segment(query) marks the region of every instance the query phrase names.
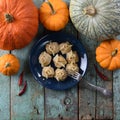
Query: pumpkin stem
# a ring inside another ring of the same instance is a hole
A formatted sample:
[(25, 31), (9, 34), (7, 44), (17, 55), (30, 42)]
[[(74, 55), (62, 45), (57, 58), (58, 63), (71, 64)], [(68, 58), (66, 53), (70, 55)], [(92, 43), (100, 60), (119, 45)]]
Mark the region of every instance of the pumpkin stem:
[(55, 11), (52, 4), (48, 1), (45, 2), (50, 6), (52, 14), (55, 14)]
[(112, 51), (111, 56), (113, 57), (117, 54), (118, 50), (116, 47), (115, 50)]
[(5, 65), (5, 69), (6, 68), (10, 66), (10, 63), (8, 61)]
[(7, 13), (3, 16), (5, 16), (5, 20), (9, 23), (13, 22), (14, 18), (11, 14)]
[(96, 14), (96, 9), (91, 5), (89, 6), (88, 6), (83, 9), (83, 13), (86, 15), (93, 16)]

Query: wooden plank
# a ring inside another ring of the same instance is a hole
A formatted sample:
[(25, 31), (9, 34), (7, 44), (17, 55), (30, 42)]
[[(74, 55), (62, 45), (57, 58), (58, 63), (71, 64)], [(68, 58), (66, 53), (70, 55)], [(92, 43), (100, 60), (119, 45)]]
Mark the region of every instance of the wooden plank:
[[(114, 105), (113, 114), (113, 119), (115, 120), (119, 120), (120, 118), (120, 75), (119, 77), (120, 73), (120, 70), (117, 70), (113, 72), (113, 94), (114, 92), (113, 101), (113, 107)], [(116, 37), (118, 38), (116, 39), (120, 40), (120, 35)]]
[[(85, 120), (87, 119), (92, 120), (90, 119), (95, 119), (95, 101), (96, 103), (95, 91), (91, 91), (93, 90), (88, 86), (86, 84), (82, 84), (82, 80), (79, 85), (79, 119), (82, 120), (80, 119), (85, 119)], [(96, 84), (96, 75), (93, 65), (95, 62), (95, 54), (94, 54), (96, 42), (94, 42), (94, 41), (87, 38), (83, 35), (79, 33), (78, 34), (78, 39), (80, 39), (86, 50), (88, 59), (88, 64), (86, 73), (84, 77), (83, 78), (84, 81), (87, 81), (91, 83)]]
[[(5, 76), (1, 74), (0, 75), (0, 92), (1, 90), (0, 95), (0, 115), (1, 117), (0, 118), (3, 120), (9, 120), (10, 118), (10, 101), (11, 103), (10, 98), (11, 94), (10, 93), (11, 90), (10, 85), (10, 81), (11, 83), (10, 78), (9, 76)], [(3, 54), (9, 53), (9, 51), (1, 50), (0, 51), (0, 56), (5, 55)]]
[[(29, 45), (22, 49), (17, 50), (13, 50), (12, 53), (13, 54), (18, 57), (20, 61), (21, 67), (18, 74), (16, 76), (12, 76), (11, 79), (11, 119), (14, 120), (44, 120), (44, 90), (42, 86), (36, 82), (32, 75), (30, 71), (29, 64), (29, 56), (32, 45), (39, 39), (43, 31), (43, 27), (40, 25), (37, 36)], [(19, 96), (17, 95), (21, 88), (19, 87), (18, 86), (18, 81), (20, 73), (24, 70), (24, 75), (23, 79), (27, 81), (27, 89), (26, 93), (22, 96)], [(38, 8), (42, 1), (43, 0), (34, 0), (34, 2), (37, 6)]]
[[(29, 55), (31, 47), (33, 44), (31, 43), (30, 45), (20, 50), (16, 50), (12, 51), (12, 55), (13, 54), (19, 58), (21, 66), (19, 73), (16, 75), (11, 77), (11, 117), (13, 120), (18, 119), (18, 120), (35, 119), (40, 119), (38, 118), (44, 119), (44, 92), (43, 87), (38, 84), (34, 79), (30, 71), (29, 66)], [(17, 95), (20, 90), (20, 88), (18, 86), (18, 81), (20, 73), (24, 70), (24, 77), (23, 79), (27, 81), (27, 89), (26, 93), (22, 96), (19, 96)]]
[[(57, 91), (53, 90), (45, 89), (45, 120), (57, 120), (61, 119), (70, 120), (77, 120), (78, 118), (78, 97), (77, 93), (78, 91), (77, 87), (77, 86), (70, 89), (63, 91)], [(70, 100), (70, 103), (69, 104), (65, 103), (68, 101), (69, 102)]]
[[(112, 109), (114, 107), (112, 106), (112, 99), (111, 98), (107, 98), (102, 95), (99, 92), (95, 92), (95, 91), (89, 91), (87, 90), (84, 92), (80, 90), (80, 93), (79, 93), (80, 95), (79, 96), (82, 96), (81, 98), (79, 98), (81, 100), (79, 103), (81, 103), (81, 101), (84, 101), (82, 102), (82, 107), (85, 108), (84, 110), (82, 109), (82, 111), (80, 111), (80, 115), (79, 116), (80, 116), (80, 119), (82, 117), (84, 118), (83, 116), (88, 116), (95, 119), (107, 119), (108, 118), (108, 119), (112, 119), (112, 110), (114, 110)], [(103, 81), (98, 76), (96, 76), (96, 72), (95, 73), (94, 64), (98, 64), (96, 63), (96, 59), (95, 59), (95, 50), (96, 50), (96, 48), (98, 45), (97, 41), (89, 40), (89, 39), (86, 39), (86, 37), (82, 35), (81, 38), (84, 45), (86, 46), (87, 52), (88, 53), (88, 70), (87, 71), (89, 72), (85, 75), (85, 79), (87, 79), (88, 81), (96, 85), (101, 86), (101, 87), (105, 87), (109, 89), (112, 89), (112, 81), (107, 82)], [(106, 75), (109, 76), (109, 78), (111, 78), (112, 79), (112, 73), (110, 71), (105, 71), (105, 70), (103, 71), (101, 68), (101, 71), (104, 72)], [(88, 113), (85, 112), (86, 111), (85, 109), (87, 109)], [(86, 97), (86, 100), (85, 100), (84, 96)], [(83, 94), (84, 96), (81, 95)], [(81, 92), (83, 92), (82, 94)], [(93, 92), (92, 94), (91, 92)], [(88, 96), (87, 98), (86, 96)], [(86, 105), (86, 107), (84, 105)], [(83, 100), (82, 100), (83, 99)], [(89, 102), (88, 101), (89, 101)], [(88, 104), (87, 104), (88, 103)], [(81, 107), (81, 106), (80, 106)], [(92, 114), (91, 113), (92, 113)], [(85, 114), (85, 115), (84, 115)]]
[[(89, 102), (88, 103), (92, 104), (91, 105), (90, 109), (92, 108), (92, 111), (86, 116), (91, 115), (91, 118), (102, 119), (110, 119), (114, 118), (112, 116), (113, 114), (112, 113), (113, 109), (111, 108), (113, 108), (112, 103), (112, 98), (107, 98), (102, 95), (98, 92), (94, 93), (94, 95), (90, 93), (88, 92), (90, 91), (87, 91), (86, 95), (85, 94), (84, 92), (83, 95), (85, 96), (89, 95), (88, 96), (90, 97), (90, 95), (92, 96), (91, 101)], [(89, 74), (88, 72), (86, 76), (85, 75), (85, 79), (90, 79), (93, 81), (88, 81), (99, 86), (109, 88), (107, 89), (112, 89), (112, 81), (107, 82), (103, 81), (97, 76), (96, 77), (96, 73), (94, 67), (93, 67), (96, 62), (95, 56), (95, 52), (96, 48), (98, 45), (97, 41), (89, 40), (88, 38), (88, 41), (84, 35), (81, 35), (84, 37), (81, 37), (84, 45), (86, 46), (88, 54), (88, 62), (89, 62), (88, 64), (90, 63), (90, 65), (88, 65), (88, 70)], [(112, 78), (112, 73), (109, 71), (104, 70), (104, 72), (101, 68), (101, 71), (107, 75), (111, 80)], [(87, 104), (87, 100), (86, 101), (83, 102), (83, 106)], [(88, 106), (90, 105), (88, 105), (86, 109), (89, 111), (90, 111)], [(83, 112), (79, 112), (85, 114), (86, 114), (85, 111), (81, 111)], [(92, 117), (91, 113), (94, 113)], [(83, 100), (85, 99), (82, 96)], [(82, 95), (82, 94), (81, 92), (80, 95)], [(86, 96), (86, 99), (88, 98)], [(90, 101), (90, 98), (87, 99), (89, 99)]]
[[(98, 108), (96, 114), (97, 112), (97, 114), (96, 118), (99, 119), (108, 119), (119, 120), (120, 118), (120, 103), (119, 105), (120, 100), (120, 96), (119, 95), (120, 91), (119, 87), (120, 85), (119, 78), (120, 80), (119, 76), (120, 72), (119, 70), (114, 71), (113, 73), (109, 71), (101, 69), (102, 73), (103, 72), (113, 80), (108, 82), (106, 81), (107, 82), (103, 81), (99, 82), (100, 79), (99, 78), (97, 84), (107, 88), (110, 89), (114, 90), (113, 91), (113, 98), (105, 98), (104, 96), (104, 98), (99, 95), (97, 97), (97, 103), (96, 107)], [(117, 38), (116, 39), (120, 40), (120, 35), (119, 35), (115, 37)], [(113, 0), (115, 1), (117, 0)]]
[[(96, 106), (96, 119), (108, 119), (112, 120), (113, 118), (113, 102), (112, 98), (109, 98), (104, 96), (98, 92), (97, 91)], [(101, 80), (97, 75), (97, 85), (108, 89), (112, 90), (112, 76), (112, 72), (105, 70), (103, 70), (103, 69), (99, 67), (100, 71), (102, 72), (111, 79), (111, 81), (105, 81)]]
[(119, 77), (120, 73), (120, 70), (116, 70), (113, 75), (113, 79), (114, 77), (113, 82), (113, 90), (114, 94), (113, 101), (114, 108), (113, 112), (114, 114), (114, 118), (112, 119), (117, 120), (119, 120), (120, 118), (120, 75)]
[(77, 87), (74, 87), (74, 88), (64, 91), (55, 91), (46, 89), (45, 92), (45, 120), (57, 120), (61, 119), (70, 120), (77, 120), (78, 118), (77, 113), (78, 115), (78, 104), (77, 106), (78, 100), (77, 91)]
[[(78, 92), (77, 86), (75, 87), (74, 87), (70, 89), (62, 91), (57, 91), (53, 90), (45, 89), (45, 120), (61, 120), (59, 119), (68, 120), (78, 120), (78, 96), (77, 92)], [(66, 33), (70, 33), (76, 36), (76, 31), (71, 23), (69, 22), (66, 27), (63, 31), (68, 32)], [(66, 0), (67, 4), (69, 3), (69, 0)]]

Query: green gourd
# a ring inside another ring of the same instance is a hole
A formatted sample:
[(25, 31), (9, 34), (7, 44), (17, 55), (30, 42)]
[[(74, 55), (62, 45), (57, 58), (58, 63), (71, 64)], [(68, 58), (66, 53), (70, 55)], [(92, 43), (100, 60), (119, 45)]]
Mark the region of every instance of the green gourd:
[(77, 30), (82, 34), (91, 39), (102, 40), (111, 39), (109, 38), (114, 38), (115, 36), (120, 34), (120, 5), (120, 1), (106, 0), (71, 0), (70, 3), (70, 10), (69, 8), (70, 16), (71, 20)]

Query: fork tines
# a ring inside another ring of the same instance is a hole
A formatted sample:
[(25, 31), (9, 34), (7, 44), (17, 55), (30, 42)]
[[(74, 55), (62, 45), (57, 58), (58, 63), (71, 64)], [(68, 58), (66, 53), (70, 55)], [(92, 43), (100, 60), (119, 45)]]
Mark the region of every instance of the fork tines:
[(82, 77), (83, 76), (79, 73), (74, 71), (68, 71), (68, 76), (73, 77), (71, 78), (75, 79), (79, 81)]

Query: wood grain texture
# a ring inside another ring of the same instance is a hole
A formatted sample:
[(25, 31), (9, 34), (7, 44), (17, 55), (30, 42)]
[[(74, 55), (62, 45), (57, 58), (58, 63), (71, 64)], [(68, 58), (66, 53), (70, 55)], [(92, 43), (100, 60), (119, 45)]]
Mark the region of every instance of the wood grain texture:
[[(113, 119), (113, 102), (112, 98), (108, 98), (104, 96), (98, 92), (97, 91), (97, 95), (96, 98), (97, 96), (96, 103), (96, 119)], [(97, 85), (108, 89), (112, 90), (112, 72), (105, 70), (101, 69), (103, 68), (98, 67), (99, 70), (111, 79), (111, 81), (104, 81), (97, 76)]]
[[(38, 84), (34, 79), (30, 71), (29, 64), (29, 57), (31, 46), (32, 46), (34, 42), (28, 46), (20, 50), (16, 50), (12, 51), (12, 55), (13, 54), (19, 58), (21, 66), (19, 73), (15, 76), (12, 76), (11, 79), (11, 118), (14, 120), (18, 119), (21, 120), (25, 120), (36, 119), (34, 120), (40, 119), (38, 118), (44, 119), (44, 94), (43, 87)], [(24, 75), (23, 80), (26, 81), (27, 81), (27, 90), (25, 94), (21, 96), (18, 96), (19, 90), (20, 92), (21, 87), (18, 86), (18, 82), (19, 76), (22, 71), (24, 71)]]
[[(113, 119), (113, 111), (112, 113), (113, 109), (113, 103), (112, 105), (113, 101), (112, 98), (108, 98), (101, 94), (102, 93), (96, 92), (96, 119)], [(96, 58), (94, 58), (97, 66), (99, 70), (100, 71), (106, 75), (107, 76), (108, 76), (111, 81), (105, 81), (101, 79), (98, 75), (97, 73), (96, 75), (96, 85), (98, 86), (112, 90), (112, 82), (113, 84), (112, 77), (112, 72), (108, 70), (102, 69), (96, 61)], [(96, 42), (95, 51), (98, 46), (99, 46), (100, 42), (96, 41)], [(91, 52), (95, 53), (94, 51)]]
[[(96, 96), (95, 98), (96, 92), (91, 89), (90, 87), (85, 84), (82, 84), (82, 80), (81, 83), (79, 85), (79, 118), (80, 120), (83, 119), (95, 119), (95, 108)], [(96, 42), (93, 41), (87, 38), (83, 35), (79, 33), (78, 34), (78, 39), (81, 41), (85, 48), (87, 53), (88, 61), (88, 65), (86, 73), (84, 77), (83, 78), (84, 81), (87, 81), (93, 84), (96, 84), (96, 75), (93, 65), (95, 61), (95, 55), (94, 51), (95, 51)]]
[(113, 79), (114, 83), (113, 81), (113, 89), (114, 95), (113, 99), (114, 103), (113, 102), (114, 108), (114, 112), (113, 110), (114, 116), (114, 120), (119, 120), (120, 118), (120, 86), (119, 88), (120, 84), (120, 78), (119, 73), (120, 75), (120, 70), (118, 70), (114, 72)]
[[(113, 101), (113, 119), (115, 120), (119, 120), (120, 118), (120, 70), (117, 70), (113, 72), (113, 94), (114, 92)], [(116, 39), (119, 39), (120, 41), (120, 35), (116, 37), (118, 38)]]
[[(2, 116), (2, 120), (8, 120), (10, 117), (10, 100), (11, 102), (10, 98), (11, 94), (10, 93), (10, 77), (9, 76), (5, 76), (1, 74), (0, 75), (0, 117), (1, 115), (0, 119)], [(3, 56), (1, 55), (6, 54), (10, 52), (8, 51), (0, 50), (0, 56)]]
[(77, 120), (78, 110), (77, 101), (78, 103), (77, 99), (78, 95), (77, 97), (77, 89), (75, 86), (74, 88), (64, 91), (55, 91), (46, 89), (45, 92), (45, 120), (58, 120), (62, 119), (65, 120), (63, 119), (68, 120)]
[[(78, 118), (78, 93), (77, 95), (78, 90), (77, 86), (76, 86), (72, 88), (64, 91), (57, 91), (53, 90), (45, 89), (45, 120), (61, 120), (59, 119), (68, 120), (77, 120)], [(73, 34), (75, 36), (77, 35), (75, 30), (71, 24), (72, 23), (68, 23), (66, 27), (63, 31), (65, 31), (65, 32)], [(65, 102), (69, 102), (70, 100), (70, 103), (68, 104)]]
[[(113, 118), (113, 114), (112, 112), (113, 110), (112, 101), (113, 103), (112, 98), (107, 98), (101, 94), (97, 91), (93, 91), (88, 89), (91, 88), (87, 86), (86, 88), (89, 88), (86, 90), (79, 90), (79, 107), (80, 105), (79, 109), (83, 108), (79, 113), (79, 119), (87, 119), (88, 116), (89, 118), (90, 119), (111, 119)], [(94, 66), (94, 64), (97, 64), (95, 57), (96, 56), (95, 53), (96, 48), (98, 45), (97, 40), (95, 41), (88, 39), (83, 35), (81, 33), (80, 38), (86, 49), (88, 57), (88, 66), (87, 71), (85, 75), (84, 79), (87, 80), (92, 83), (99, 86), (107, 88), (112, 90), (112, 81), (108, 81), (106, 82), (100, 79), (96, 73)], [(106, 75), (112, 80), (112, 73), (110, 71), (104, 70), (100, 68), (98, 69)], [(98, 68), (99, 66), (98, 64)], [(81, 89), (80, 87), (79, 89)], [(86, 111), (88, 112), (85, 112)]]

